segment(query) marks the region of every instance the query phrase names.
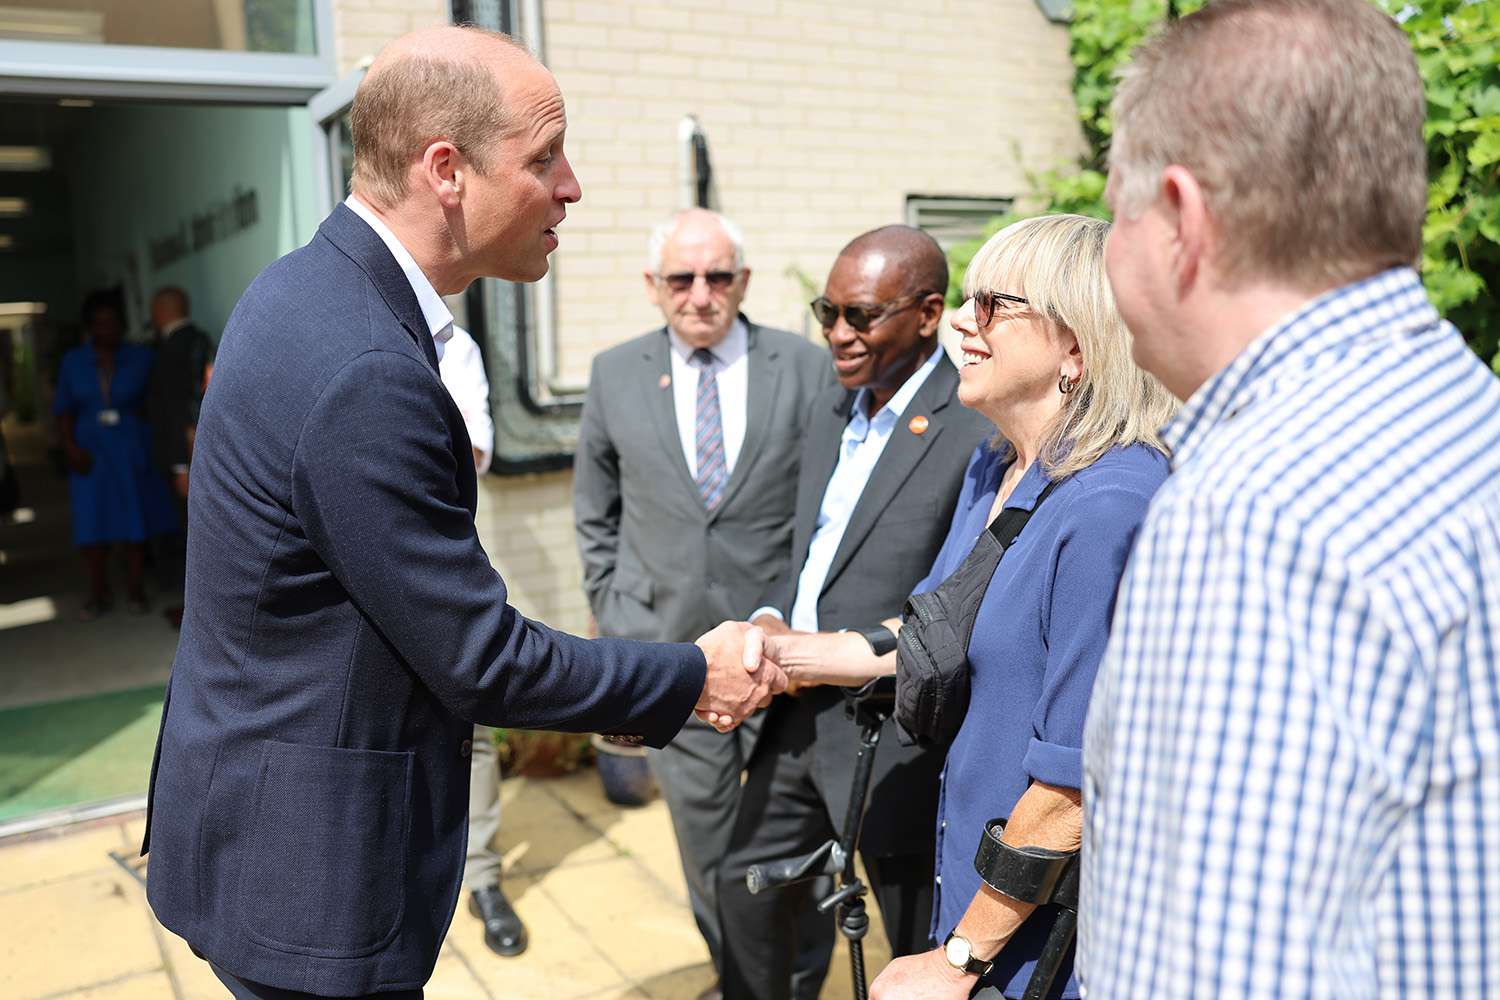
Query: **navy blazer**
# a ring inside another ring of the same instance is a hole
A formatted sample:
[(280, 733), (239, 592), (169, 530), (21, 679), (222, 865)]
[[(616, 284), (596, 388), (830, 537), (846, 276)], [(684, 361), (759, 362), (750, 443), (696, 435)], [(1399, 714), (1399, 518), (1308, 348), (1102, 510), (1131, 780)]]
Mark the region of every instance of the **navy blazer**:
[(191, 473), (186, 611), (153, 766), (143, 853), (150, 847), (149, 900), (159, 920), (211, 961), (237, 976), (283, 988), (336, 996), (418, 987), (429, 978), (456, 904), (465, 848), (472, 724), (627, 734), (661, 747), (679, 731), (703, 687), (706, 665), (696, 646), (574, 638), (527, 619), (507, 604), (507, 591), (475, 534), (476, 477), (463, 418), (438, 378), (436, 350), (409, 283), (374, 230), (341, 204), (307, 245), (271, 265), (252, 283), (228, 321), (200, 418)]

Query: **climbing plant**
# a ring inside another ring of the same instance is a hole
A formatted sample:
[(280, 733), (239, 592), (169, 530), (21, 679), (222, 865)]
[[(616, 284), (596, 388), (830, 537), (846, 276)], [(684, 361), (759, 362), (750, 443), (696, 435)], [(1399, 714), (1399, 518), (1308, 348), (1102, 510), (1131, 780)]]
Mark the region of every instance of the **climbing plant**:
[[(1430, 183), (1421, 272), (1433, 303), (1464, 332), (1474, 350), (1500, 373), (1500, 312), (1493, 297), (1500, 291), (1500, 4), (1489, 0), (1372, 0), (1396, 18), (1410, 38), (1424, 83), (1428, 106), (1426, 128)], [(1022, 202), (1040, 213), (1069, 212), (1109, 218), (1103, 196), (1108, 142), (1112, 132), (1109, 108), (1118, 71), (1136, 45), (1169, 17), (1169, 0), (1076, 0), (1069, 28), (1074, 95), (1087, 152), (1072, 168), (1027, 175), (1033, 194)], [(955, 246), (950, 254), (954, 275), (949, 300), (957, 305), (963, 271), (983, 241)], [(1172, 12), (1180, 16), (1202, 7), (1203, 0), (1176, 0)], [(1013, 212), (992, 221), (987, 235), (1024, 216)]]

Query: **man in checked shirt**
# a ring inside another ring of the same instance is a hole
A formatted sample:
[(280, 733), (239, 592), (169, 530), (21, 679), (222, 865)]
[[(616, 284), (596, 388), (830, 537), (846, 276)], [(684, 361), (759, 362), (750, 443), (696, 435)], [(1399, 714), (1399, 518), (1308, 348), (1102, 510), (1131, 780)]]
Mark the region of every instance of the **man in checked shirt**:
[(1173, 24), (1138, 53), (1115, 96), (1109, 196), (1116, 218), (1107, 263), (1119, 306), (1135, 336), (1135, 358), (1186, 403), (1164, 436), (1173, 450), (1173, 473), (1154, 499), (1121, 586), (1110, 644), (1093, 695), (1085, 737), (1083, 905), (1078, 969), (1090, 998), (1438, 998), (1495, 996), (1500, 989), (1500, 459), (1500, 384), (1428, 302), (1416, 273), (1426, 201), (1423, 86), (1403, 31), (1368, 0), (1220, 0)]

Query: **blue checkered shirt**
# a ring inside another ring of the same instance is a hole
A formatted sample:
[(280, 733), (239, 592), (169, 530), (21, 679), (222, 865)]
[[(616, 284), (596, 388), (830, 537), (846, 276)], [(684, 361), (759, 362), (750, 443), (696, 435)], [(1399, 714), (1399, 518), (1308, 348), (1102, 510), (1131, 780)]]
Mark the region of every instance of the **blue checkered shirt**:
[(1500, 996), (1500, 418), (1500, 384), (1429, 305), (1415, 272), (1401, 267), (1324, 295), (1258, 339), (1195, 394), (1168, 430), (1174, 471), (1152, 503), (1121, 585), (1112, 636), (1093, 694), (1085, 735), (1085, 823), (1079, 967), (1087, 997), (1115, 1000), (1246, 997), (1415, 1000)]

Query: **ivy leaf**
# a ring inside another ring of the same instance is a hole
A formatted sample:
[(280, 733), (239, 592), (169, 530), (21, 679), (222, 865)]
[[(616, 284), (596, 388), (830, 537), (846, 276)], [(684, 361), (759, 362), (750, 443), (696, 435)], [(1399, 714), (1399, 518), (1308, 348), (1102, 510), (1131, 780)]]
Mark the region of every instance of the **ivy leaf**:
[(1479, 134), (1468, 150), (1468, 162), (1473, 169), (1479, 170), (1494, 163), (1500, 162), (1500, 129)]

